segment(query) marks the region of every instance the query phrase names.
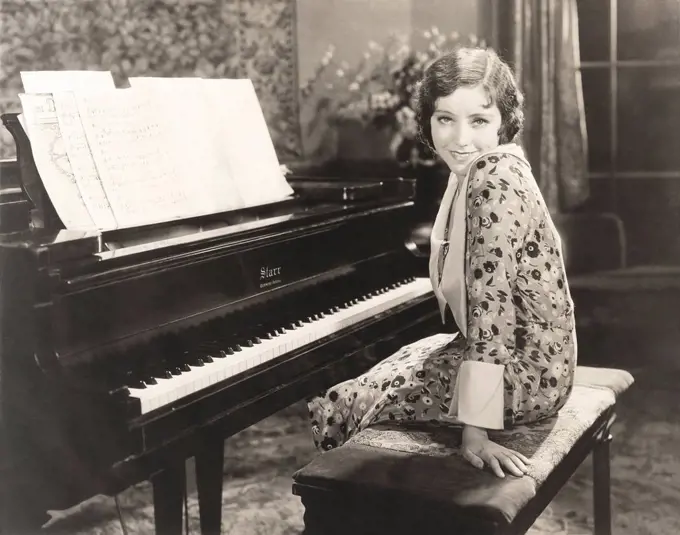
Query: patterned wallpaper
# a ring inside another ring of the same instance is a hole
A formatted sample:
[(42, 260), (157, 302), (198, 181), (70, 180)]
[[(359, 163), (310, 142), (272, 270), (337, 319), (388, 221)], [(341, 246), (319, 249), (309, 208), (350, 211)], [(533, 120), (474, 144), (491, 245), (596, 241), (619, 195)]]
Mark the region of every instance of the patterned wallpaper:
[[(124, 85), (128, 76), (166, 76), (247, 77), (252, 79), (280, 160), (285, 161), (301, 156), (301, 147), (297, 93), (296, 0), (290, 0), (6, 0), (0, 4), (0, 112), (20, 111), (18, 93), (22, 90), (19, 72), (23, 70), (105, 69), (111, 71), (118, 86)], [(14, 141), (3, 126), (0, 135), (0, 159), (15, 157)]]

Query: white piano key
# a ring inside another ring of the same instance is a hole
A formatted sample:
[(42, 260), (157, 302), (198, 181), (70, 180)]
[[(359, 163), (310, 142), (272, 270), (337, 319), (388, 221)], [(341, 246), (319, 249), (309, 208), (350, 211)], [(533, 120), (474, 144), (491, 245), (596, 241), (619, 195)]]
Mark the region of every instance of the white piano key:
[(156, 385), (149, 385), (143, 389), (129, 388), (131, 396), (140, 400), (142, 414), (146, 414), (220, 382), (235, 376), (299, 348), (321, 339), (415, 298), (433, 292), (429, 278), (418, 278), (413, 281), (398, 286), (332, 313), (325, 313), (324, 317), (304, 324), (295, 328), (286, 329), (286, 332), (270, 339), (264, 339), (251, 347), (243, 347), (242, 350), (224, 358), (217, 358), (199, 367), (192, 367), (190, 371), (168, 379), (158, 379)]

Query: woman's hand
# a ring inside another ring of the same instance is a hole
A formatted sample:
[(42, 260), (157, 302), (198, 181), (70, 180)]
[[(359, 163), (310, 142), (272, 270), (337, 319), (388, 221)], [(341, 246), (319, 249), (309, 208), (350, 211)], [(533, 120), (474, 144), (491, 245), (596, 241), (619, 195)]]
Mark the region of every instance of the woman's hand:
[(516, 476), (520, 477), (527, 472), (527, 466), (531, 461), (521, 454), (493, 442), (489, 438), (485, 429), (467, 425), (463, 429), (461, 450), (464, 458), (477, 468), (482, 469), (486, 463), (498, 477), (506, 477), (503, 469)]

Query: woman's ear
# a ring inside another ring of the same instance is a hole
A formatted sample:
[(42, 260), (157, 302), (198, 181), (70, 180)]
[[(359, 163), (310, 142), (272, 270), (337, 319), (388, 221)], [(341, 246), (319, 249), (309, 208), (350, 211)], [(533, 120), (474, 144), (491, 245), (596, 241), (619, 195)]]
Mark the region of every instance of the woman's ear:
[(498, 132), (499, 140), (499, 144), (506, 144), (510, 143), (514, 140), (520, 129), (519, 125), (515, 124), (516, 121), (510, 121), (510, 123), (502, 125)]
[(510, 128), (506, 125), (501, 126), (501, 127), (498, 132), (499, 140), (499, 144), (502, 144), (501, 145), (510, 143), (510, 142), (514, 136), (510, 136), (509, 133)]

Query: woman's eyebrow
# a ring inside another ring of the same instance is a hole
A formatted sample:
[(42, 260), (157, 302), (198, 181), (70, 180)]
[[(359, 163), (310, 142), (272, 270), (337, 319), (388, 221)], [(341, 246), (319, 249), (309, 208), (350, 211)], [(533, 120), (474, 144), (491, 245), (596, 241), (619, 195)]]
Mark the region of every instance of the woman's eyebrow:
[[(491, 105), (487, 106), (482, 105), (481, 109), (472, 112), (468, 114), (468, 117), (476, 116), (478, 115), (486, 117), (492, 115)], [(456, 113), (445, 108), (435, 107), (433, 114), (434, 113), (445, 113), (454, 116), (459, 116)]]

